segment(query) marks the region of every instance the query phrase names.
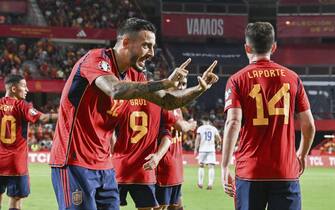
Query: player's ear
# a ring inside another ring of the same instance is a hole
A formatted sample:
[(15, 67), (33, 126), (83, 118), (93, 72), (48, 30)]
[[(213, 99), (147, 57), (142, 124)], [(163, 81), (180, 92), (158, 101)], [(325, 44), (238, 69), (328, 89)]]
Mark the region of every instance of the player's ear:
[(245, 43), (244, 45), (245, 51), (246, 53), (251, 54), (252, 54), (252, 47), (249, 45)]
[(16, 93), (17, 89), (18, 88), (14, 85), (13, 84), (10, 88), (10, 89), (12, 93)]
[(272, 54), (276, 51), (277, 47), (277, 45), (275, 41), (272, 45), (271, 50), (271, 54)]
[(124, 36), (122, 40), (122, 47), (124, 48), (128, 48), (130, 39), (129, 40), (129, 36)]

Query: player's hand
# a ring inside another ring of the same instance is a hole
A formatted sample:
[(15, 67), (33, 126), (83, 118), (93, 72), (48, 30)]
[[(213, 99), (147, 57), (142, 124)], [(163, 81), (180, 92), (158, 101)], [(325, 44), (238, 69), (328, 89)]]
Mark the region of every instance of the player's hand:
[(187, 60), (174, 70), (168, 78), (168, 80), (172, 82), (173, 86), (174, 87), (178, 87), (179, 82), (183, 80), (188, 74), (188, 70), (186, 70), (187, 65), (191, 62), (191, 58), (188, 58)]
[(235, 181), (231, 174), (230, 173), (228, 168), (222, 168), (222, 177), (221, 177), (224, 190), (227, 195), (231, 197), (234, 197), (236, 192), (235, 191)]
[(149, 160), (143, 164), (144, 171), (145, 170), (152, 170), (156, 168), (160, 160), (157, 154), (152, 154), (148, 155), (145, 159), (145, 160)]
[(303, 157), (300, 155), (297, 156), (299, 162), (300, 168), (299, 172), (299, 176), (301, 176), (303, 174), (307, 164), (307, 158), (305, 157)]
[(212, 84), (216, 83), (218, 81), (219, 77), (215, 74), (213, 72), (214, 69), (217, 64), (217, 63), (216, 59), (208, 68), (203, 74), (202, 77), (198, 76), (197, 78), (199, 83), (200, 88), (204, 91), (208, 89), (212, 86)]

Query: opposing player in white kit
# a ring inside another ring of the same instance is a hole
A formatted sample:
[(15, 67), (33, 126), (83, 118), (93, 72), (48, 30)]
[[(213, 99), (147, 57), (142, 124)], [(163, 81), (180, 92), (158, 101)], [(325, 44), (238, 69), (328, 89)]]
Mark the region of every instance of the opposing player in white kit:
[(214, 181), (215, 173), (214, 167), (216, 163), (216, 155), (215, 151), (216, 141), (217, 143), (221, 142), (221, 138), (217, 128), (211, 125), (208, 116), (203, 117), (203, 125), (198, 128), (196, 133), (197, 133), (194, 152), (195, 156), (198, 157), (199, 166), (198, 173), (198, 187), (201, 188), (203, 187), (204, 173), (204, 166), (207, 165), (209, 169), (208, 170), (208, 185), (207, 190), (211, 190), (213, 186)]

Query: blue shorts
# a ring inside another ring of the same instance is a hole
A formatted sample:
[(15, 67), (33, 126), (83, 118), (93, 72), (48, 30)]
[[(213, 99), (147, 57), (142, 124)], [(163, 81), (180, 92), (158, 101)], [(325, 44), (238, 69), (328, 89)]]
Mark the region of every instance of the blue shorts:
[(95, 210), (99, 209), (110, 210), (119, 210), (119, 196), (118, 189), (115, 177), (115, 172), (113, 169), (105, 170), (92, 170), (78, 166), (71, 166), (73, 165), (60, 168), (52, 167), (52, 181), (58, 204), (60, 210)]
[(235, 205), (237, 210), (264, 210), (268, 204), (267, 210), (271, 210), (301, 210), (301, 195), (299, 181), (249, 181), (243, 180), (236, 178), (236, 192)]
[(0, 194), (3, 194), (6, 190), (7, 188), (7, 195), (10, 197), (21, 197), (19, 198), (27, 197), (30, 193), (30, 183), (28, 174), (23, 176), (0, 176)]
[(155, 192), (155, 185), (149, 185), (129, 184), (119, 184), (120, 200), (120, 205), (123, 206), (127, 205), (126, 199), (128, 191), (131, 196), (135, 204), (136, 208), (154, 208), (159, 206), (159, 205), (156, 199)]
[(161, 207), (162, 206), (173, 206), (171, 205), (177, 206), (180, 204), (181, 190), (181, 185), (171, 186), (167, 187), (163, 187), (156, 185), (156, 196), (157, 200)]

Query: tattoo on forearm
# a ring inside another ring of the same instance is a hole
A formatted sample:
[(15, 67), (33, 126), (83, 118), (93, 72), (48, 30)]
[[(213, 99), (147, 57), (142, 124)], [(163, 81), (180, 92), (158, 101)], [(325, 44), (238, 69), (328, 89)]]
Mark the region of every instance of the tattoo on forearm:
[(142, 99), (142, 95), (144, 95), (158, 91), (166, 88), (163, 82), (164, 81), (153, 81), (153, 82), (133, 83), (120, 83), (115, 85), (114, 87), (113, 94), (115, 98), (129, 99), (137, 97), (141, 97)]
[(184, 90), (180, 90), (174, 91), (170, 93), (167, 93), (163, 100), (165, 103), (164, 108), (171, 109), (173, 109), (181, 107), (189, 103), (198, 97), (204, 92), (202, 91), (200, 91), (197, 87), (193, 87)]
[(148, 82), (147, 88), (148, 90), (146, 91), (150, 92), (153, 92), (158, 91), (164, 89), (165, 89), (165, 87), (162, 81), (150, 81), (152, 82)]

